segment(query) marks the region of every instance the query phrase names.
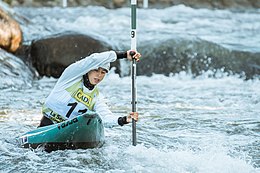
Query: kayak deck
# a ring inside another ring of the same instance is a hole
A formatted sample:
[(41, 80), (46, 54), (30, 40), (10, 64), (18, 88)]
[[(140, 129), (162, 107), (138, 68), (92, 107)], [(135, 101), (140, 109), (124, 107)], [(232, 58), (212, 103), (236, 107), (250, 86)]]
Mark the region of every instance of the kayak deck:
[(31, 148), (35, 149), (39, 147), (44, 147), (45, 151), (49, 152), (57, 150), (74, 149), (83, 149), (101, 147), (104, 142), (104, 127), (101, 119), (97, 113), (93, 113), (91, 112), (78, 116), (74, 118), (60, 123), (42, 127), (36, 129), (26, 133), (19, 138), (19, 141), (22, 147), (27, 148)]

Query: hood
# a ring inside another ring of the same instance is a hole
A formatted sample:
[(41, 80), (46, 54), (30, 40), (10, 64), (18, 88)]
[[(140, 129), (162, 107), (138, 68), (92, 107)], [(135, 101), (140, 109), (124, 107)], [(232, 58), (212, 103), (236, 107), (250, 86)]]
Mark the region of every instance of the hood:
[(100, 67), (106, 70), (108, 74), (110, 67), (110, 63), (107, 63), (101, 66)]

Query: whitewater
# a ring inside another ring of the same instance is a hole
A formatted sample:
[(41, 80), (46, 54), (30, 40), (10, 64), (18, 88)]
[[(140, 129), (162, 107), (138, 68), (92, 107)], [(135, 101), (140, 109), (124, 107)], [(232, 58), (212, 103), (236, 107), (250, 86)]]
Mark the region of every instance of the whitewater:
[[(106, 142), (102, 148), (83, 150), (69, 150), (46, 153), (40, 148), (33, 150), (21, 148), (16, 139), (24, 133), (36, 128), (41, 118), (41, 107), (45, 99), (51, 91), (57, 79), (50, 77), (35, 78), (28, 66), (16, 57), (4, 58), (5, 54), (1, 54), (1, 72), (9, 75), (1, 75), (0, 110), (0, 122), (1, 126), (0, 135), (0, 172), (100, 172), (113, 173), (134, 172), (151, 173), (155, 172), (174, 173), (260, 173), (260, 120), (260, 81), (258, 77), (247, 80), (236, 75), (229, 75), (220, 71), (213, 78), (210, 71), (196, 77), (186, 72), (167, 75), (155, 74), (149, 77), (145, 76), (137, 76), (137, 108), (140, 115), (140, 119), (137, 124), (137, 146), (132, 146), (131, 135), (131, 125), (116, 127), (105, 126)], [(193, 9), (182, 5), (163, 9), (140, 9), (138, 13), (138, 36), (139, 42), (157, 39), (165, 39), (176, 33), (188, 37), (192, 35), (214, 42), (231, 49), (237, 49), (252, 52), (260, 52), (260, 39), (256, 32), (260, 29), (259, 10), (252, 11), (234, 12), (226, 10)], [(29, 8), (15, 7), (15, 11), (32, 21), (31, 25), (24, 23), (22, 27), (25, 39), (28, 44), (34, 39), (67, 30), (79, 31), (96, 37), (110, 43), (115, 47), (120, 48), (130, 45), (129, 25), (130, 15), (129, 9), (125, 8), (114, 10), (109, 10), (102, 7), (70, 8)], [(105, 97), (108, 105), (115, 116), (122, 116), (131, 111), (131, 78), (127, 76), (122, 77), (114, 72), (114, 67), (100, 85), (100, 90)], [(172, 29), (172, 25), (179, 19), (178, 25)], [(127, 62), (122, 62), (123, 66), (131, 66)], [(21, 74), (19, 79), (16, 74)]]

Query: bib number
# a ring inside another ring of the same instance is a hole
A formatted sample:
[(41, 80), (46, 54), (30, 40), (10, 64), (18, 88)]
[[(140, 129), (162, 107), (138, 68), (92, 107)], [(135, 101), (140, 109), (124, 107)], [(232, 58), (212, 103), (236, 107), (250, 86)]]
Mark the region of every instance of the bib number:
[[(76, 102), (73, 103), (68, 103), (70, 104), (66, 105), (71, 107), (67, 113), (66, 116), (68, 119), (76, 107), (78, 103)], [(82, 114), (86, 112), (87, 112), (88, 109), (81, 109), (83, 110), (78, 110), (78, 113)]]

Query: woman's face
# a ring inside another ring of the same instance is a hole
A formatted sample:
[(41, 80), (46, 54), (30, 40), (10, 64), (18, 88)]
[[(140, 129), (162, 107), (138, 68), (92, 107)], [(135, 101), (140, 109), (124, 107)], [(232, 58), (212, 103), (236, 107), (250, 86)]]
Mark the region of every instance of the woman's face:
[(98, 69), (95, 69), (88, 72), (88, 74), (89, 82), (93, 85), (95, 85), (102, 81), (106, 74), (106, 70), (102, 68), (99, 67)]

